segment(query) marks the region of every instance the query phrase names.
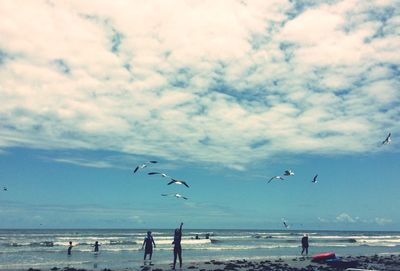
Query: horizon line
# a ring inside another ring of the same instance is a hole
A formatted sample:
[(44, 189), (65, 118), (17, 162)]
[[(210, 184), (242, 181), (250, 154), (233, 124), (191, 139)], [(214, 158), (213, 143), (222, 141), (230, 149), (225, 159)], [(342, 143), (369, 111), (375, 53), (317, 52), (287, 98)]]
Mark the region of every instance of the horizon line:
[[(278, 231), (283, 232), (281, 231), (296, 232), (302, 232), (306, 231), (308, 232), (312, 231), (319, 232), (394, 232), (398, 233), (400, 230), (347, 230), (317, 229), (319, 230), (313, 229), (268, 229), (246, 228), (248, 229), (242, 228), (236, 228), (238, 229), (230, 228), (220, 228), (216, 229), (206, 228), (188, 228), (185, 230), (202, 230), (207, 231), (205, 230), (224, 231)], [(0, 228), (0, 231), (5, 230), (5, 231), (20, 230), (141, 230), (146, 231), (150, 228)], [(151, 228), (151, 230), (173, 230), (173, 228)]]

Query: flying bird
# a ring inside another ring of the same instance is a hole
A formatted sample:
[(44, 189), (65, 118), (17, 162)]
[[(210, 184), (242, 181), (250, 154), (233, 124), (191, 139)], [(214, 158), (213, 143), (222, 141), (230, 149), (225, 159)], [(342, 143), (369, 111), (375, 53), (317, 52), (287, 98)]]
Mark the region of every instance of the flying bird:
[(290, 228), (289, 227), (289, 226), (285, 220), (286, 219), (282, 219), (283, 224), (286, 229)]
[(293, 171), (291, 170), (286, 170), (285, 169), (284, 176), (291, 176), (295, 175)]
[(285, 179), (280, 176), (275, 176), (271, 178), (268, 182), (269, 184), (272, 180), (276, 179), (279, 180), (283, 180)]
[(164, 173), (158, 172), (149, 172), (148, 175), (161, 175), (163, 177), (167, 178), (171, 178), (172, 180), (172, 177)]
[(169, 182), (168, 185), (174, 184), (183, 185), (189, 188), (189, 185), (184, 181), (174, 179), (170, 179), (173, 180)]
[(175, 196), (177, 198), (181, 198), (187, 200), (188, 198), (177, 193), (176, 194), (172, 193), (173, 194), (160, 194), (163, 196)]
[(170, 178), (171, 180), (167, 185), (175, 184), (184, 185), (189, 188), (189, 185), (184, 181), (175, 179), (165, 173), (157, 172), (149, 172), (148, 175), (159, 175), (166, 178)]
[(382, 143), (382, 145), (385, 145), (390, 144), (391, 140), (391, 133), (389, 133), (386, 138)]
[(317, 180), (318, 174), (316, 174), (313, 179), (312, 181), (313, 183), (317, 183), (319, 181)]
[(157, 163), (157, 161), (148, 161), (144, 163), (140, 165), (139, 165), (134, 169), (134, 173), (136, 173), (139, 169), (143, 169), (144, 168), (148, 166), (146, 165), (153, 163)]

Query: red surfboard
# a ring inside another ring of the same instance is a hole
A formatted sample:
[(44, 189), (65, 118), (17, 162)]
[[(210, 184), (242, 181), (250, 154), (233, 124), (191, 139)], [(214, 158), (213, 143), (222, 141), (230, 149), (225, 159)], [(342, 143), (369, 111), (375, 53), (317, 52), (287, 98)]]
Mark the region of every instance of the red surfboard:
[(312, 261), (317, 262), (323, 261), (329, 259), (333, 259), (337, 256), (334, 255), (336, 254), (332, 252), (329, 252), (325, 253), (317, 254), (312, 257)]

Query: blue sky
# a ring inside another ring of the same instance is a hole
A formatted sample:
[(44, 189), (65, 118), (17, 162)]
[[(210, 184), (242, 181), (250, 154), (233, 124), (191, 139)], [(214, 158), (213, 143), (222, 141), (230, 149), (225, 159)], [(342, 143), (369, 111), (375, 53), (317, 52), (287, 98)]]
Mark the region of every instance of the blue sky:
[[(2, 1), (0, 5), (3, 14), (0, 28), (0, 185), (9, 189), (0, 193), (0, 228), (171, 228), (184, 221), (189, 228), (237, 228), (282, 229), (282, 217), (293, 229), (398, 230), (400, 223), (398, 210), (400, 185), (397, 174), (399, 170), (400, 64), (400, 13), (394, 1), (309, 1), (172, 1), (105, 1), (93, 3), (78, 1), (24, 1), (23, 5), (13, 1)], [(166, 172), (173, 177), (187, 181), (192, 187), (166, 186), (167, 179), (146, 175), (150, 170)], [(270, 177), (282, 174), (288, 168), (296, 173), (285, 181), (266, 184)], [(149, 160), (158, 160), (157, 164), (133, 174), (135, 166)], [(159, 195), (176, 192), (188, 196), (188, 201)], [(392, 132), (392, 143), (383, 147), (380, 143)], [(319, 174), (319, 184), (311, 184), (314, 174)]]

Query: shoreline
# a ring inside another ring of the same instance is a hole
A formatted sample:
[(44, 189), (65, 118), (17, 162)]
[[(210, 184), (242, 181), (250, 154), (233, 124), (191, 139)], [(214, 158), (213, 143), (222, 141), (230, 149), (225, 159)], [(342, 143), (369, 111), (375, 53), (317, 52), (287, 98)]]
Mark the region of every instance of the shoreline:
[[(230, 270), (234, 271), (257, 270), (269, 270), (292, 271), (333, 271), (344, 270), (348, 267), (334, 267), (324, 263), (319, 263), (313, 262), (311, 256), (293, 256), (292, 258), (284, 257), (269, 258), (264, 260), (246, 260), (245, 258), (241, 260), (228, 260), (224, 261), (218, 260), (213, 260), (197, 262), (183, 262), (182, 268), (178, 268), (178, 261), (176, 270), (209, 271), (219, 271)], [(365, 256), (355, 256), (337, 255), (344, 262), (351, 262), (356, 265), (350, 267), (355, 268), (373, 270), (400, 271), (400, 254), (395, 253), (393, 254)], [(151, 271), (159, 271), (172, 270), (172, 263), (168, 264), (153, 264), (147, 260), (144, 264), (137, 268), (130, 268), (116, 269), (102, 268), (86, 269), (70, 267), (55, 267), (47, 269), (32, 268), (22, 269), (3, 269), (1, 270), (14, 271), (87, 271), (91, 270), (96, 271), (128, 271), (132, 270)]]

